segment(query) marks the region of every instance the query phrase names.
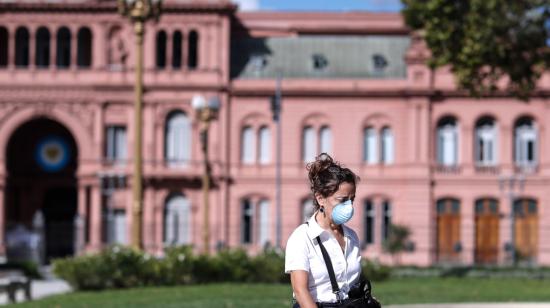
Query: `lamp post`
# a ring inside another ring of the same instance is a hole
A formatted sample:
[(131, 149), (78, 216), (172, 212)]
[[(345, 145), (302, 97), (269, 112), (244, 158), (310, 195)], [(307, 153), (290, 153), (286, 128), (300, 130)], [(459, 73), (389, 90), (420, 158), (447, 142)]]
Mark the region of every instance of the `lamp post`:
[(280, 71), (277, 74), (275, 95), (272, 97), (271, 104), (271, 108), (273, 116), (273, 119), (276, 124), (277, 135), (276, 138), (276, 197), (276, 247), (279, 248), (281, 247), (282, 228), (281, 223), (282, 216), (281, 201), (281, 147), (282, 143), (281, 130), (281, 122), (280, 118), (282, 98), (281, 85), (282, 75)]
[(142, 189), (142, 107), (143, 85), (143, 40), (145, 29), (144, 25), (147, 20), (154, 19), (158, 20), (161, 9), (161, 0), (118, 0), (118, 9), (120, 14), (128, 18), (134, 27), (136, 56), (135, 73), (135, 100), (134, 115), (135, 119), (134, 126), (135, 133), (134, 148), (133, 197), (132, 210), (133, 219), (132, 230), (132, 246), (138, 249), (142, 249), (142, 214), (143, 210)]
[(192, 100), (192, 106), (196, 113), (197, 119), (202, 125), (200, 132), (201, 149), (203, 153), (203, 164), (204, 170), (202, 178), (203, 202), (203, 211), (204, 215), (203, 220), (203, 253), (209, 253), (210, 240), (209, 217), (209, 200), (210, 178), (210, 165), (208, 157), (208, 134), (210, 123), (213, 120), (217, 118), (218, 111), (220, 107), (220, 100), (216, 97), (212, 97), (207, 101), (202, 95), (195, 95)]
[(525, 182), (525, 178), (522, 173), (518, 175), (514, 174), (509, 176), (503, 176), (499, 177), (499, 188), (502, 193), (507, 193), (508, 198), (510, 206), (511, 230), (511, 238), (509, 247), (511, 255), (511, 259), (512, 265), (516, 265), (517, 260), (515, 227), (516, 223), (516, 216), (514, 203), (516, 198), (516, 185), (520, 194), (523, 190)]

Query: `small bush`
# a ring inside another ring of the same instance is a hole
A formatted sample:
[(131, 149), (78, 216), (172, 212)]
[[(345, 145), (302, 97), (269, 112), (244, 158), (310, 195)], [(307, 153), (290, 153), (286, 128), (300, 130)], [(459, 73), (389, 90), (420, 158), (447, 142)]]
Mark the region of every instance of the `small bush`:
[(0, 269), (9, 269), (20, 270), (27, 277), (33, 279), (41, 279), (43, 278), (40, 272), (39, 271), (38, 266), (35, 262), (29, 261), (21, 261), (19, 262), (11, 262), (0, 264)]
[(362, 265), (362, 272), (365, 277), (372, 281), (383, 281), (388, 279), (391, 275), (392, 269), (388, 266), (384, 265), (380, 263), (367, 260), (364, 260), (361, 265)]

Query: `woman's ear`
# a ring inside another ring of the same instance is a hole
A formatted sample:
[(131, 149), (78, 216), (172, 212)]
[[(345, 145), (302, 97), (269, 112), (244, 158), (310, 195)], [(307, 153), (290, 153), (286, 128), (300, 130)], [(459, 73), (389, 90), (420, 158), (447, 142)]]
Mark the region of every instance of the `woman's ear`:
[(325, 198), (319, 193), (315, 193), (315, 196), (314, 196), (316, 200), (319, 205), (320, 206), (324, 206)]

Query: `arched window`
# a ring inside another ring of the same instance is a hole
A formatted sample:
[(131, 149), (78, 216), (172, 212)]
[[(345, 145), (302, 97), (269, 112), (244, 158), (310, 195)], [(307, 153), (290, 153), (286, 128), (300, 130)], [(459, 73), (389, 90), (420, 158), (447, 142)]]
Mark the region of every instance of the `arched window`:
[(255, 138), (253, 128), (249, 126), (243, 128), (241, 135), (241, 162), (247, 164), (251, 164), (255, 162)]
[(166, 202), (164, 212), (164, 241), (165, 245), (182, 245), (191, 243), (191, 215), (190, 204), (187, 198), (179, 193), (170, 197)]
[(332, 135), (330, 127), (326, 126), (322, 126), (324, 127), (321, 127), (319, 135), (320, 135), (320, 153), (325, 153), (330, 154), (332, 151)]
[(392, 164), (394, 160), (394, 139), (393, 134), (391, 128), (387, 127), (383, 127), (381, 131), (381, 162), (384, 164)]
[(253, 226), (254, 208), (252, 202), (248, 199), (244, 199), (241, 204), (242, 212), (242, 217), (241, 224), (242, 228), (241, 241), (244, 244), (251, 244), (253, 239), (252, 240), (253, 230)]
[(37, 68), (47, 68), (50, 64), (50, 33), (48, 29), (44, 27), (40, 27), (37, 31), (36, 38), (36, 47), (35, 60), (35, 64)]
[(166, 64), (166, 60), (167, 40), (167, 36), (165, 31), (161, 30), (162, 31), (157, 32), (156, 39), (156, 67), (160, 69), (161, 69), (165, 68)]
[(373, 244), (375, 237), (375, 209), (373, 201), (369, 199), (366, 199), (364, 205), (364, 244)]
[(187, 57), (188, 55), (187, 64), (188, 69), (192, 70), (197, 68), (198, 66), (198, 52), (199, 36), (197, 32), (198, 31), (193, 30), (189, 33), (188, 50)]
[(271, 160), (271, 134), (270, 129), (266, 126), (262, 126), (259, 131), (258, 136), (259, 134), (259, 162), (262, 164), (266, 164), (270, 162)]
[(458, 131), (457, 124), (455, 119), (451, 117), (445, 117), (438, 122), (437, 129), (437, 160), (439, 164), (447, 166), (454, 166), (458, 164)]
[(86, 68), (91, 66), (92, 56), (92, 34), (89, 28), (83, 27), (78, 30), (77, 36), (77, 66), (80, 68)]
[(16, 67), (28, 67), (29, 63), (29, 31), (24, 27), (20, 27), (16, 29), (15, 63)]
[(497, 161), (496, 158), (497, 150), (496, 152), (497, 132), (495, 122), (492, 118), (484, 117), (479, 120), (476, 124), (475, 131), (475, 144), (474, 148), (475, 154), (475, 160), (478, 165), (485, 166), (490, 166), (495, 165)]
[(173, 35), (172, 43), (172, 67), (176, 69), (181, 68), (182, 64), (182, 33), (179, 31), (175, 31)]
[(314, 205), (312, 199), (308, 198), (303, 201), (301, 205), (301, 209), (302, 219), (300, 223), (303, 222), (308, 221), (314, 213), (315, 211)]
[(56, 54), (56, 66), (59, 68), (67, 68), (70, 66), (71, 56), (71, 34), (70, 30), (66, 27), (62, 27), (57, 31)]
[(531, 118), (527, 117), (523, 117), (516, 122), (514, 132), (514, 147), (515, 161), (516, 165), (523, 167), (528, 166), (532, 166), (537, 164), (537, 153), (538, 149), (537, 140), (538, 139), (537, 132), (534, 122)]
[(169, 114), (166, 121), (165, 134), (165, 159), (169, 166), (184, 166), (191, 160), (191, 121), (185, 113), (180, 111), (176, 111)]
[(383, 218), (382, 225), (382, 240), (385, 241), (389, 238), (389, 235), (392, 222), (392, 212), (391, 205), (390, 201), (386, 200), (385, 199), (382, 203)]
[(264, 199), (258, 203), (258, 210), (259, 214), (258, 221), (258, 244), (262, 246), (268, 245), (271, 241), (270, 234), (270, 212), (269, 201)]
[(8, 49), (9, 51), (8, 42), (8, 32), (6, 28), (4, 27), (0, 27), (0, 67), (7, 67), (8, 59)]
[(378, 146), (377, 135), (376, 130), (372, 127), (367, 127), (364, 131), (364, 149), (363, 153), (364, 157), (364, 161), (368, 164), (376, 164), (378, 161)]
[(315, 131), (312, 126), (308, 126), (303, 129), (302, 138), (302, 158), (303, 162), (310, 162), (315, 160), (316, 152), (316, 140)]

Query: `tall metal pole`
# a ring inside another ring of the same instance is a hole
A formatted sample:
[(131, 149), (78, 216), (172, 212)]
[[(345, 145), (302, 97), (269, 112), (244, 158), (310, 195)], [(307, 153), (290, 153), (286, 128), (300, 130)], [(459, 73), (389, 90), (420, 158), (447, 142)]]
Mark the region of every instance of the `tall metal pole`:
[(132, 187), (133, 193), (132, 212), (133, 218), (131, 244), (134, 248), (139, 249), (143, 248), (142, 243), (142, 231), (143, 227), (142, 216), (143, 209), (142, 190), (142, 110), (143, 88), (143, 47), (144, 25), (147, 20), (159, 17), (161, 4), (160, 0), (118, 0), (118, 8), (121, 15), (128, 17), (133, 24), (136, 43), (135, 85), (134, 122), (134, 161), (133, 183)]
[(134, 28), (136, 39), (136, 72), (135, 89), (134, 128), (135, 132), (134, 149), (134, 162), (133, 191), (133, 208), (132, 241), (132, 246), (138, 249), (142, 249), (142, 214), (143, 210), (142, 189), (142, 105), (143, 83), (143, 74), (142, 70), (143, 56), (143, 46), (144, 22), (139, 20), (134, 23)]
[(203, 114), (202, 121), (204, 126), (201, 132), (202, 147), (204, 158), (204, 171), (202, 179), (203, 195), (204, 208), (203, 227), (203, 250), (206, 255), (210, 252), (210, 240), (209, 217), (209, 200), (210, 178), (210, 169), (208, 155), (208, 135), (210, 120), (209, 109), (207, 108), (202, 110)]
[(276, 91), (274, 100), (272, 108), (273, 110), (273, 118), (276, 123), (277, 136), (276, 137), (276, 247), (280, 248), (282, 239), (282, 216), (281, 193), (281, 149), (282, 145), (281, 122), (280, 116), (282, 99), (281, 84), (282, 76), (280, 72), (277, 75), (276, 87)]

